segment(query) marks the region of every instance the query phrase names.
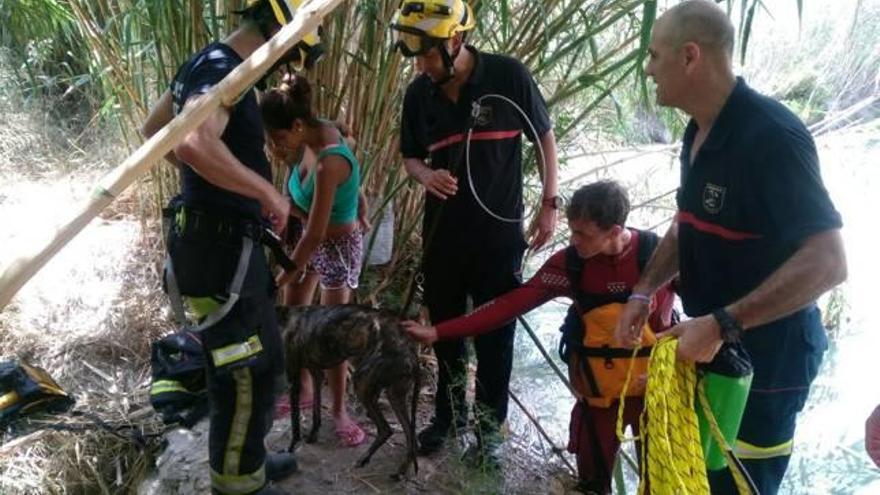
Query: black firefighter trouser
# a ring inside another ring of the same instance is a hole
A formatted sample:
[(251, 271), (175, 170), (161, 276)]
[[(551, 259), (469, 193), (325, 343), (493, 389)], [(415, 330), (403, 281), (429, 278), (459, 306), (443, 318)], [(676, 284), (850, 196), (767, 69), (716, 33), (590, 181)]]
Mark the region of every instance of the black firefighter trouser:
[[(521, 278), (522, 249), (509, 249), (462, 253), (441, 253), (437, 256), (429, 256), (424, 262), (425, 286), (425, 299), (432, 323), (436, 324), (465, 314), (467, 310), (467, 297), (470, 296), (475, 307), (480, 305), (519, 286)], [(508, 389), (512, 366), (515, 321), (473, 339), (477, 359), (475, 408), (480, 432), (493, 432), (506, 420), (508, 407)], [(441, 424), (462, 426), (468, 416), (465, 402), (466, 354), (465, 341), (461, 340), (438, 342), (433, 345), (438, 362), (438, 382), (435, 400), (435, 421)]]
[(269, 297), (256, 298), (244, 298), (237, 303), (230, 314), (215, 326), (204, 331), (206, 341), (225, 332), (229, 325), (248, 325), (243, 328), (255, 328), (263, 349), (262, 353), (249, 365), (227, 370), (217, 370), (208, 355), (207, 385), (210, 408), (209, 457), (211, 469), (212, 487), (218, 492), (231, 494), (250, 493), (264, 486), (266, 482), (264, 465), (266, 454), (264, 439), (272, 425), (272, 413), (276, 375), (281, 366), (278, 356), (282, 346), (275, 319), (273, 303)]
[[(774, 495), (778, 492), (791, 458), (797, 415), (803, 409), (810, 389), (801, 388), (793, 390), (773, 391), (754, 391), (750, 392), (738, 437), (734, 450), (761, 495)], [(709, 478), (712, 495), (738, 495), (729, 469), (711, 473)]]
[[(209, 459), (213, 492), (226, 494), (247, 494), (260, 490), (266, 483), (264, 438), (271, 428), (274, 399), (274, 381), (283, 364), (282, 346), (274, 310), (274, 287), (263, 250), (256, 242), (250, 257), (238, 300), (227, 314), (216, 323), (202, 330), (201, 335), (206, 355), (207, 392), (210, 406)], [(172, 233), (169, 239), (169, 251), (182, 288), (198, 287), (198, 279), (203, 273), (209, 280), (216, 271), (223, 271), (224, 262), (216, 263), (219, 243), (194, 240)], [(202, 297), (184, 297), (191, 308), (199, 306), (203, 309), (221, 305), (214, 298)], [(247, 358), (238, 360), (236, 356), (242, 355), (242, 348)], [(230, 363), (225, 364), (222, 356), (229, 358)], [(226, 257), (235, 261), (237, 255)]]

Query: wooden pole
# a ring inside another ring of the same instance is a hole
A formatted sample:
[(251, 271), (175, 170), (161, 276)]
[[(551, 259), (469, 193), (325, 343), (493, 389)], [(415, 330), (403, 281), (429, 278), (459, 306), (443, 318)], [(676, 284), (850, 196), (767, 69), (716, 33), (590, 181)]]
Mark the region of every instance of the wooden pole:
[(281, 29), (272, 39), (257, 50), (218, 84), (192, 105), (187, 105), (182, 112), (143, 144), (123, 162), (98, 182), (90, 198), (65, 225), (55, 231), (48, 243), (32, 254), (22, 256), (6, 264), (0, 276), (0, 311), (4, 308), (23, 285), (94, 218), (137, 178), (146, 172), (221, 106), (230, 107), (263, 76), (275, 62), (306, 34), (317, 29), (323, 17), (333, 10), (343, 0), (310, 0), (298, 9), (292, 21)]

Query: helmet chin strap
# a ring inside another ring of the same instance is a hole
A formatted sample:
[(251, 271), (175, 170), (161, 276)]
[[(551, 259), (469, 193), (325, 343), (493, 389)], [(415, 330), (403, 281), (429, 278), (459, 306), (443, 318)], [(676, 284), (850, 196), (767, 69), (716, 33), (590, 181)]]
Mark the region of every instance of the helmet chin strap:
[(441, 43), (438, 48), (446, 70), (445, 76), (434, 83), (438, 86), (443, 86), (454, 78), (455, 74), (454, 62), (461, 50), (461, 44), (456, 50), (454, 54), (451, 54), (447, 51), (445, 43)]

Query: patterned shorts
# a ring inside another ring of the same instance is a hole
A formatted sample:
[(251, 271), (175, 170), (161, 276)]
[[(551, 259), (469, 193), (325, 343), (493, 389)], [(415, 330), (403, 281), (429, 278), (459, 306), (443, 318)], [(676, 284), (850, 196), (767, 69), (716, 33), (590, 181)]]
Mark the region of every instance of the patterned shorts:
[[(321, 288), (327, 290), (340, 289), (346, 287), (353, 289), (357, 288), (363, 254), (363, 236), (359, 229), (340, 237), (325, 239), (318, 247), (309, 262), (308, 271), (317, 273)], [(288, 224), (287, 250), (291, 254), (303, 232), (302, 226)]]

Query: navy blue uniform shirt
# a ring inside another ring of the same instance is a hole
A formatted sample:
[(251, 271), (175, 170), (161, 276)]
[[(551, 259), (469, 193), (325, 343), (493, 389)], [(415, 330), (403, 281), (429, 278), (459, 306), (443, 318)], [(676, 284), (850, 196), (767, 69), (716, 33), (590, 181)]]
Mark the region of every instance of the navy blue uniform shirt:
[[(841, 227), (841, 218), (831, 201), (820, 176), (817, 152), (812, 137), (801, 121), (783, 105), (754, 91), (740, 78), (692, 163), (689, 158), (697, 126), (692, 120), (686, 129), (681, 155), (681, 185), (678, 195), (680, 293), (685, 311), (691, 317), (703, 315), (737, 301), (756, 288), (791, 257), (805, 239), (820, 232)], [(818, 363), (809, 356), (818, 353), (818, 360), (828, 343), (814, 304), (796, 313), (745, 333), (744, 344), (752, 358), (755, 369), (753, 388), (783, 388), (809, 385), (808, 377)]]
[[(221, 139), (238, 160), (267, 180), (271, 181), (271, 168), (264, 151), (264, 132), (255, 92), (252, 88), (231, 108), (228, 122)], [(207, 92), (233, 70), (243, 61), (233, 49), (222, 43), (214, 42), (190, 58), (178, 71), (171, 84), (174, 112), (179, 113), (188, 99)], [(181, 196), (187, 204), (256, 219), (260, 218), (261, 209), (258, 201), (216, 186), (205, 180), (188, 165), (181, 168)]]
[[(429, 159), (428, 164), (432, 169), (456, 170), (458, 193), (445, 201), (438, 226), (428, 249), (433, 252), (435, 248), (459, 248), (479, 250), (510, 247), (521, 249), (525, 247), (522, 223), (502, 222), (489, 216), (476, 202), (468, 184), (464, 158), (465, 138), (473, 102), (485, 94), (501, 94), (520, 106), (534, 126), (539, 138), (552, 128), (545, 102), (529, 71), (521, 62), (506, 56), (481, 53), (471, 46), (466, 46), (475, 57), (475, 64), (467, 82), (461, 88), (458, 102), (453, 102), (424, 74), (415, 79), (408, 87), (405, 95), (401, 128), (401, 151), (404, 158)], [(491, 211), (505, 218), (520, 218), (523, 214), (522, 187), (521, 137), (524, 132), (528, 140), (535, 140), (521, 114), (510, 104), (497, 98), (483, 99), (470, 142), (471, 175), (478, 195)], [(430, 229), (443, 201), (427, 192), (424, 224), (425, 230)]]

